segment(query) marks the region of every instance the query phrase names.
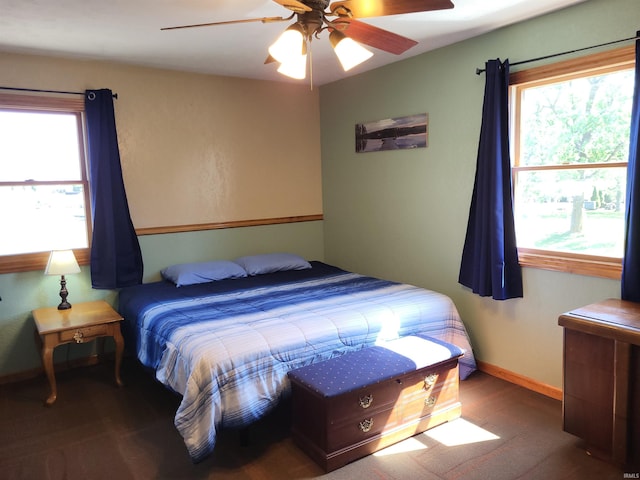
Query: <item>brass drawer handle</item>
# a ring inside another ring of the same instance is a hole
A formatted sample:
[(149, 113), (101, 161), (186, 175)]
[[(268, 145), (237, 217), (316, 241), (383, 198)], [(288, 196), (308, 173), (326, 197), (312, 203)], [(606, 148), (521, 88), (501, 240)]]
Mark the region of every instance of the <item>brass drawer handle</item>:
[(65, 342), (74, 341), (77, 343), (83, 343), (99, 336), (104, 336), (109, 334), (109, 325), (96, 325), (61, 331), (59, 337), (60, 341)]
[(425, 382), (425, 388), (428, 387), (432, 387), (435, 383), (437, 381), (438, 375), (434, 373), (431, 374), (425, 377), (424, 384)]
[(359, 404), (361, 408), (365, 409), (370, 407), (373, 401), (373, 395), (371, 394), (359, 398)]
[(358, 426), (360, 430), (364, 433), (366, 433), (370, 431), (373, 426), (373, 418), (369, 418), (371, 419), (366, 419), (360, 422)]
[(430, 397), (426, 398), (424, 402), (426, 407), (433, 407), (436, 403), (437, 399), (433, 396), (428, 396)]

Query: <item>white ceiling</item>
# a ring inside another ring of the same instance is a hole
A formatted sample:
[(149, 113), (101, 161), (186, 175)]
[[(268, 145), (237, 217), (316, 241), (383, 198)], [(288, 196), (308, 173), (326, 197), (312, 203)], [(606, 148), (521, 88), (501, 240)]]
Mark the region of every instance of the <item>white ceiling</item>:
[[(0, 0), (0, 51), (114, 61), (139, 65), (246, 78), (293, 81), (277, 73), (275, 64), (263, 65), (268, 47), (291, 22), (263, 24), (259, 22), (167, 31), (160, 31), (161, 27), (189, 24), (275, 16), (287, 17), (290, 12), (272, 0)], [(374, 57), (348, 73), (343, 72), (330, 47), (326, 31), (312, 42), (313, 83), (320, 85), (476, 36), (501, 27), (585, 1), (579, 0), (453, 0), (455, 9), (366, 19), (362, 21), (418, 41), (418, 45), (399, 56), (374, 49)]]

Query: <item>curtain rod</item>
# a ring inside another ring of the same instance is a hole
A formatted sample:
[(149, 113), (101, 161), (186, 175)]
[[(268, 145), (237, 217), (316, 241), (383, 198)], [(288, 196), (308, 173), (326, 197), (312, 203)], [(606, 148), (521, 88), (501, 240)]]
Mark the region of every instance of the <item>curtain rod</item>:
[[(634, 40), (640, 38), (640, 31), (636, 32), (636, 36), (600, 44), (582, 48), (563, 52), (549, 55), (526, 60), (521, 61), (509, 64), (510, 66), (514, 66), (523, 64), (547, 59), (555, 57), (569, 54), (591, 49), (623, 42)], [(485, 71), (485, 69), (476, 68), (476, 74), (479, 75)]]
[[(84, 95), (86, 92), (80, 92), (64, 91), (54, 90), (34, 89), (26, 88), (10, 87), (6, 87), (0, 86), (0, 90), (26, 91), (27, 92), (50, 93), (60, 94), (79, 95)], [(113, 98), (118, 99), (118, 94), (114, 93), (112, 96)]]

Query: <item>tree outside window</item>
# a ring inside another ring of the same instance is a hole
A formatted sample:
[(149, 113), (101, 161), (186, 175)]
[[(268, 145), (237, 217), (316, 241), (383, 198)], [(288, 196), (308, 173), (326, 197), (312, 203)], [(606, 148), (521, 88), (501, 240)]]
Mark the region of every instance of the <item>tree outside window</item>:
[[(634, 83), (633, 64), (626, 63), (585, 68), (588, 62), (581, 62), (582, 68), (560, 73), (556, 70), (552, 75), (521, 83), (512, 83), (514, 150), (513, 180), (516, 233), (521, 263), (526, 266), (536, 266), (580, 273), (597, 274), (600, 266), (606, 263), (620, 265), (624, 246), (624, 206), (631, 111)], [(590, 264), (585, 273), (575, 266)]]

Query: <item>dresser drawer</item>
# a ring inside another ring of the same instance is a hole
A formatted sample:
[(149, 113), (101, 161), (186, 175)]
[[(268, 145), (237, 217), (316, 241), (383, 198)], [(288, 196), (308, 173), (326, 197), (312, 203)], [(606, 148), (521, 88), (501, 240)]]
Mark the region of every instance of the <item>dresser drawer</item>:
[(104, 336), (108, 334), (109, 325), (103, 324), (102, 325), (98, 325), (63, 331), (59, 333), (60, 342), (67, 342), (74, 341), (77, 343), (82, 343), (85, 341), (89, 341), (98, 336)]

